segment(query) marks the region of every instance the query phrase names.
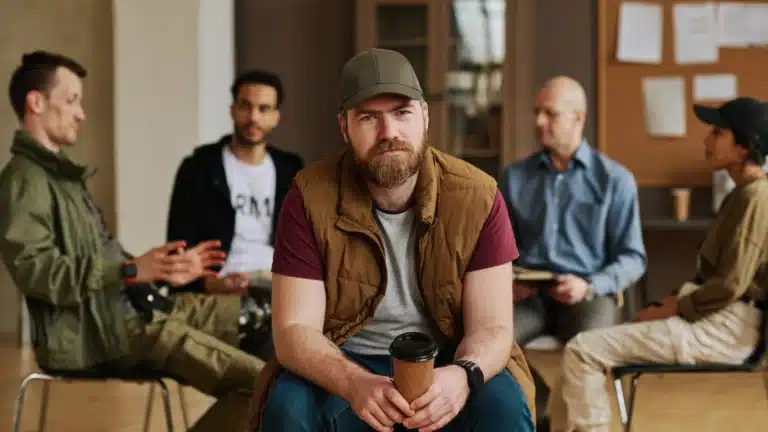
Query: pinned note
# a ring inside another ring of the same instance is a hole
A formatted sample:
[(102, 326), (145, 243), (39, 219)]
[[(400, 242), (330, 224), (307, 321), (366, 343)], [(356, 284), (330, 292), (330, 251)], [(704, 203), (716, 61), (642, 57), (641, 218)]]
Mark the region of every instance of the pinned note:
[(694, 76), (693, 87), (694, 100), (698, 102), (721, 101), (726, 101), (736, 98), (737, 92), (737, 77), (733, 74), (703, 74)]
[(675, 49), (675, 59), (677, 64), (691, 64), (714, 63), (719, 60), (719, 49), (717, 23), (714, 3), (686, 3), (684, 4), (675, 4), (674, 9)]
[(675, 76), (644, 77), (642, 84), (643, 88), (646, 129), (649, 135), (657, 137), (683, 137), (686, 133), (686, 107), (683, 77)]
[(662, 5), (636, 2), (621, 2), (619, 16), (619, 28), (617, 58), (620, 62), (659, 64), (662, 62)]
[(728, 2), (722, 2), (717, 5), (717, 17), (716, 15), (718, 34), (718, 43), (720, 47), (747, 47), (750, 37), (748, 33), (749, 29), (747, 24), (749, 8), (744, 3)]

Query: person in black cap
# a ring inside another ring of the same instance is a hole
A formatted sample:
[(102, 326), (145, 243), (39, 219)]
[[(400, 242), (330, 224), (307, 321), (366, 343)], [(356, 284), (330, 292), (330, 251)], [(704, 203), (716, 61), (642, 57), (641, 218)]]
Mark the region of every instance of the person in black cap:
[(694, 112), (701, 121), (712, 127), (704, 141), (704, 153), (711, 170), (726, 170), (736, 185), (735, 189), (726, 197), (699, 250), (697, 272), (694, 279), (683, 284), (677, 294), (663, 298), (661, 302), (638, 313), (635, 323), (580, 333), (566, 345), (563, 358), (562, 373), (549, 401), (552, 431), (609, 431), (611, 421), (611, 406), (605, 388), (606, 372), (617, 366), (635, 363), (693, 364), (712, 363), (740, 364), (758, 351), (760, 325), (768, 297), (768, 180), (761, 167), (768, 153), (768, 105), (752, 98), (740, 98), (728, 102), (717, 108), (695, 105)]

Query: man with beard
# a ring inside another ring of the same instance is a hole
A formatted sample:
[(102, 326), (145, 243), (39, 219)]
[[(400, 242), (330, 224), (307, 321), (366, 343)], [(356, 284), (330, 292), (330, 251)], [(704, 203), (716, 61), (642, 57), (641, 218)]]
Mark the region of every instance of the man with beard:
[[(582, 135), (586, 114), (586, 96), (580, 84), (571, 78), (562, 76), (551, 79), (537, 95), (535, 109), (537, 133), (543, 150), (506, 168), (501, 175), (500, 184), (518, 240), (520, 257), (516, 264), (529, 269), (550, 271), (555, 274), (554, 279), (543, 287), (516, 281), (514, 288), (515, 326), (518, 343), (524, 345), (544, 333), (552, 333), (565, 343), (580, 331), (611, 326), (619, 322), (620, 316), (617, 300), (620, 293), (638, 280), (644, 274), (646, 258), (642, 235), (636, 184), (633, 175), (626, 168), (590, 147)], [(547, 402), (548, 387), (534, 369), (539, 405), (543, 406)], [(543, 421), (539, 429), (547, 430)]]
[(135, 368), (150, 369), (177, 375), (189, 385), (219, 400), (191, 427), (190, 431), (243, 430), (243, 417), (249, 408), (251, 385), (265, 363), (236, 348), (239, 304), (236, 298), (184, 294), (170, 299), (161, 295), (154, 283), (182, 286), (210, 272), (209, 268), (223, 264), (224, 254), (216, 249), (218, 241), (173, 242), (151, 249), (140, 256), (132, 258), (108, 230), (85, 184), (95, 171), (72, 160), (68, 148), (75, 146), (85, 114), (82, 106), (84, 67), (74, 60), (58, 54), (38, 51), (25, 55), (11, 77), (8, 94), (20, 124), (10, 149), (12, 157), (0, 174), (0, 254), (16, 286), (24, 296), (31, 320), (36, 363), (44, 370), (106, 373), (125, 372)]
[[(167, 241), (183, 240), (192, 245), (203, 239), (220, 240), (223, 250), (228, 253), (226, 262), (218, 274), (194, 282), (181, 290), (243, 296), (243, 316), (247, 319), (265, 315), (269, 308), (257, 303), (247, 295), (250, 283), (247, 273), (270, 270), (272, 261), (274, 228), (280, 208), (294, 176), (304, 165), (299, 155), (280, 150), (268, 143), (269, 135), (279, 122), (281, 106), (285, 98), (283, 86), (278, 76), (270, 72), (253, 69), (237, 77), (231, 88), (233, 101), (230, 107), (230, 114), (233, 121), (234, 134), (225, 136), (216, 142), (200, 146), (182, 162), (177, 172), (172, 194), (167, 225)], [(259, 318), (243, 324), (242, 347), (263, 358), (271, 352), (269, 341), (269, 329)]]
[[(254, 426), (265, 431), (339, 430), (344, 431), (392, 431), (395, 426), (425, 431), (446, 430), (533, 431), (532, 382), (521, 351), (514, 341), (512, 314), (512, 260), (517, 257), (515, 242), (502, 198), (493, 179), (467, 163), (431, 148), (426, 141), (429, 119), (427, 105), (412, 66), (402, 54), (390, 50), (372, 49), (351, 58), (342, 71), (342, 107), (337, 119), (348, 147), (339, 155), (300, 171), (287, 195), (278, 221), (273, 268), (273, 330), (277, 359), (270, 362), (260, 377), (254, 407)], [(409, 403), (393, 384), (393, 367), (389, 349), (394, 338), (409, 331), (430, 335), (439, 347), (432, 386)]]

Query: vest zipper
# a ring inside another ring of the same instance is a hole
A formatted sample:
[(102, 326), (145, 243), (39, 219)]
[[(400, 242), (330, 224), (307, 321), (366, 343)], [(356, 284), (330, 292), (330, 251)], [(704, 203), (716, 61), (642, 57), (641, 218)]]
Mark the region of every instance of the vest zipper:
[[(416, 221), (417, 225), (416, 232), (417, 236), (416, 259), (416, 263), (418, 270), (417, 281), (418, 289), (425, 307), (429, 326), (434, 331), (442, 335), (444, 339), (448, 339), (438, 324), (433, 311), (424, 293), (422, 282), (422, 255), (421, 257), (422, 244), (428, 231), (431, 226), (421, 221)], [(438, 341), (438, 345), (442, 345), (442, 341)]]

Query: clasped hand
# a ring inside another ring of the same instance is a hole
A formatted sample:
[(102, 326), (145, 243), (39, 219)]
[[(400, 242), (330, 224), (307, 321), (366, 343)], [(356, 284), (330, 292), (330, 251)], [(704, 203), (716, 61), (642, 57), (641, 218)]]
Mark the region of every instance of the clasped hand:
[(465, 406), (469, 393), (466, 372), (460, 366), (451, 365), (435, 369), (434, 382), (424, 394), (409, 404), (397, 390), (391, 378), (375, 375), (366, 375), (353, 384), (353, 393), (348, 401), (356, 414), (377, 432), (391, 432), (395, 424), (402, 423), (405, 427), (423, 432), (436, 431), (448, 424)]
[(209, 276), (217, 274), (210, 268), (224, 265), (225, 253), (219, 249), (221, 243), (216, 240), (202, 241), (192, 248), (187, 249), (184, 241), (172, 242), (152, 249), (134, 260), (137, 270), (136, 281), (142, 283), (150, 283), (156, 281), (165, 281), (176, 287), (185, 285), (200, 277)]

